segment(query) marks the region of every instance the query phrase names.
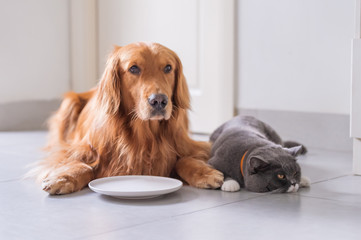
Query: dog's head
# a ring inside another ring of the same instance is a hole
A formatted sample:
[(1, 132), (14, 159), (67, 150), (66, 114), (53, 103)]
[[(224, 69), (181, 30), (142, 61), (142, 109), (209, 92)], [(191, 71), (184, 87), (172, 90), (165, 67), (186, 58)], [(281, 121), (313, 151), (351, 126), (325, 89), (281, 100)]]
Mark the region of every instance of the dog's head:
[(173, 110), (178, 108), (189, 109), (189, 91), (183, 73), (181, 61), (177, 55), (169, 49), (157, 43), (135, 43), (121, 47), (115, 47), (108, 59), (105, 71), (99, 84), (98, 99), (101, 103), (102, 107), (110, 114), (116, 114), (121, 111), (143, 120), (167, 120), (171, 117)]

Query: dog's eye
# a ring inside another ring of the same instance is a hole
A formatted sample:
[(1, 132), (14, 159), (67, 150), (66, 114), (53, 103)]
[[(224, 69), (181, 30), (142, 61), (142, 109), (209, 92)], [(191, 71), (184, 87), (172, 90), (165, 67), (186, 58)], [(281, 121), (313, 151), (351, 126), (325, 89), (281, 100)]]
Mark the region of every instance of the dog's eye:
[(170, 73), (172, 69), (171, 65), (167, 64), (169, 65), (166, 65), (164, 69), (164, 73)]
[(131, 72), (133, 74), (139, 74), (140, 72), (140, 68), (136, 65), (134, 65), (129, 68), (129, 72)]

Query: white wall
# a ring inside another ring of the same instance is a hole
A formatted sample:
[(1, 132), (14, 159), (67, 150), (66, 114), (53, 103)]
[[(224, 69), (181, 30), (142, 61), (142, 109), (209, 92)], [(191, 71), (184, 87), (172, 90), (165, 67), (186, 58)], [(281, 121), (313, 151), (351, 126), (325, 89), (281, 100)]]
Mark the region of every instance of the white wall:
[(69, 46), (69, 1), (59, 0), (10, 0), (12, 1), (0, 0), (0, 7), (0, 103), (28, 100), (51, 99), (60, 98), (64, 92), (70, 89)]
[[(354, 0), (238, 0), (238, 54), (238, 73), (237, 108), (254, 109), (267, 109), (349, 114), (350, 84), (351, 39), (354, 32)], [(69, 0), (14, 0), (10, 1), (0, 0), (0, 103), (27, 100), (35, 100), (59, 98), (63, 93), (71, 88), (70, 79), (71, 74), (69, 49)], [(104, 61), (104, 55), (111, 48), (106, 46), (114, 43), (125, 44), (125, 41), (150, 40), (161, 41), (163, 32), (151, 32), (152, 26), (143, 29), (132, 29), (132, 21), (141, 21), (137, 15), (127, 23), (121, 15), (114, 21), (119, 23), (111, 27), (99, 26), (98, 38), (100, 42), (98, 51), (100, 63)], [(182, 56), (182, 49), (196, 49), (197, 45), (183, 32), (177, 33), (177, 26), (184, 21), (192, 21), (195, 12), (188, 12), (185, 17), (181, 10), (195, 4), (189, 0), (183, 7), (177, 4), (171, 4), (173, 11), (165, 13), (159, 19), (159, 24), (164, 24), (165, 29), (174, 30), (174, 39), (164, 43), (179, 53), (182, 60), (190, 56)], [(151, 39), (140, 39), (134, 33), (131, 38), (124, 36), (122, 43), (112, 31), (121, 27), (139, 33), (149, 30)], [(196, 78), (195, 64), (191, 62), (184, 62), (186, 74), (190, 82)], [(163, 17), (168, 14), (180, 16), (175, 27), (163, 21)], [(145, 9), (152, 10), (152, 4), (139, 10), (139, 15), (146, 14), (157, 21), (157, 8), (152, 12), (146, 12)], [(99, 14), (106, 19), (105, 11), (116, 11), (116, 9), (105, 9), (104, 1), (99, 1)], [(198, 28), (194, 27), (188, 31), (193, 35)], [(128, 3), (136, 6), (137, 0)], [(101, 66), (99, 74), (103, 71)], [(110, 38), (112, 42), (105, 40)]]
[(245, 109), (287, 110), (293, 111), (350, 114), (351, 39), (354, 35), (354, 0), (238, 0), (238, 7), (238, 79), (237, 107)]

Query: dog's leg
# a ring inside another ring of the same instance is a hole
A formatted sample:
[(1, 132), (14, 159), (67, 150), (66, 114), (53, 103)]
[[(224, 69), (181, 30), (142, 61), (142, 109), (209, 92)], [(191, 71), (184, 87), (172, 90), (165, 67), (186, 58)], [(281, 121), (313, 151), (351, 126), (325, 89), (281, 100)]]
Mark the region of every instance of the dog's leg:
[[(95, 94), (95, 88), (85, 93), (77, 93), (71, 92), (67, 93), (58, 111), (49, 121), (50, 135), (50, 140), (46, 150), (49, 151), (49, 157), (40, 163), (38, 167), (32, 171), (38, 176), (38, 180), (42, 181), (43, 190), (47, 191), (50, 194), (66, 194), (81, 190), (84, 187), (95, 177), (91, 166), (87, 165), (85, 160), (91, 160), (94, 156), (93, 150), (86, 144), (82, 145), (74, 140), (76, 132), (80, 132), (77, 128), (78, 122), (82, 112), (89, 100)], [(74, 150), (70, 151), (71, 147)]]
[(90, 181), (94, 179), (94, 175), (92, 167), (82, 162), (78, 161), (72, 161), (74, 162), (69, 162), (63, 165), (59, 165), (54, 168), (49, 170), (47, 174), (42, 180), (42, 184), (43, 190), (53, 195), (56, 194), (56, 195), (61, 194), (66, 194), (78, 191), (85, 187)]
[(201, 160), (195, 159), (191, 157), (186, 157), (178, 160), (176, 164), (176, 171), (178, 175), (190, 185), (195, 187), (202, 188), (213, 188), (213, 189), (221, 187), (223, 183), (224, 177), (222, 173), (214, 169), (205, 162)]

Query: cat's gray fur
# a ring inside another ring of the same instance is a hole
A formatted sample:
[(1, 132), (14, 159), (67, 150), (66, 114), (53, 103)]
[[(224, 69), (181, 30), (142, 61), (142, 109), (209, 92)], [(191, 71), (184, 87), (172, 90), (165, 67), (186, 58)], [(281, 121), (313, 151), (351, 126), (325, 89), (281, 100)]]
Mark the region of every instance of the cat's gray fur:
[[(283, 142), (279, 135), (267, 124), (251, 116), (239, 116), (235, 117), (221, 126), (211, 135), (210, 140), (213, 144), (209, 164), (224, 173), (226, 178), (225, 185), (228, 180), (234, 179), (240, 186), (245, 188), (250, 191), (259, 192), (293, 192), (297, 191), (299, 187), (309, 186), (309, 182), (305, 178), (301, 180), (301, 169), (299, 165), (296, 161), (296, 156), (307, 152), (305, 147), (295, 142)], [(240, 167), (242, 157), (245, 153), (245, 158), (243, 162), (243, 177)], [(278, 174), (286, 176), (284, 180), (278, 178)], [(230, 191), (235, 190), (227, 190), (226, 186), (221, 190)]]

